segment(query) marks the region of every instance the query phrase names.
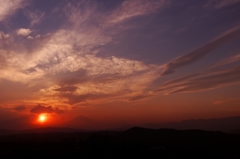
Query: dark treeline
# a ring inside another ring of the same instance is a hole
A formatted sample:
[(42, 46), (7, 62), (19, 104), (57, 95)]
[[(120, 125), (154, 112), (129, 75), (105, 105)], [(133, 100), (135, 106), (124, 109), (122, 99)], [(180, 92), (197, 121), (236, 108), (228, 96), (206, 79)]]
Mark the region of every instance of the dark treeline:
[(113, 157), (120, 156), (125, 157), (129, 155), (139, 156), (169, 158), (178, 158), (182, 157), (189, 158), (224, 158), (228, 159), (231, 158), (236, 159), (240, 158), (240, 134), (228, 134), (220, 132), (216, 132), (196, 130), (184, 130), (162, 129), (157, 130), (141, 128), (133, 128), (126, 131), (110, 131), (88, 132), (54, 133), (42, 133), (38, 134), (36, 133), (24, 134), (6, 135), (0, 137), (0, 157), (20, 157), (18, 156), (45, 157), (51, 156), (56, 157), (70, 157), (97, 156)]

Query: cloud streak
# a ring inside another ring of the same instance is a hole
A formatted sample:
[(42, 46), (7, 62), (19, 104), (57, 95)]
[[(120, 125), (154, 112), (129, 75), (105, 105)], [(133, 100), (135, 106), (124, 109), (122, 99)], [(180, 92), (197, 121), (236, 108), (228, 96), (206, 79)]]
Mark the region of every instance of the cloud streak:
[(226, 69), (219, 71), (212, 71), (204, 73), (201, 73), (190, 75), (176, 79), (176, 80), (169, 81), (165, 83), (157, 90), (154, 92), (163, 92), (166, 94), (182, 93), (193, 92), (203, 91), (217, 88), (229, 85), (238, 84), (240, 83), (240, 66), (236, 66), (236, 67)]
[(36, 11), (26, 11), (25, 14), (27, 18), (31, 20), (31, 26), (38, 24), (42, 21), (45, 15), (45, 13), (38, 10), (34, 10)]
[(168, 4), (166, 0), (126, 0), (122, 2), (121, 6), (114, 11), (107, 19), (107, 22), (113, 24), (119, 23), (131, 18), (135, 17), (152, 13), (154, 13), (157, 9), (162, 8), (167, 4)]
[(233, 56), (219, 62), (210, 67), (211, 68), (213, 68), (223, 66), (229, 64), (236, 63), (234, 62), (239, 62), (240, 60), (240, 54)]
[(162, 76), (174, 73), (177, 69), (187, 66), (193, 63), (198, 61), (211, 52), (221, 46), (228, 41), (237, 37), (240, 35), (240, 27), (236, 27), (236, 28), (231, 29), (225, 33), (208, 43), (201, 47), (186, 54), (175, 59), (164, 65), (165, 69), (161, 74)]
[(139, 95), (131, 97), (128, 101), (132, 102), (130, 101), (136, 101), (144, 99), (151, 97), (153, 96), (151, 95), (146, 95), (142, 94), (144, 95)]
[(227, 6), (233, 5), (239, 3), (240, 3), (240, 0), (208, 0), (207, 4), (204, 6), (206, 8), (219, 9), (223, 8)]

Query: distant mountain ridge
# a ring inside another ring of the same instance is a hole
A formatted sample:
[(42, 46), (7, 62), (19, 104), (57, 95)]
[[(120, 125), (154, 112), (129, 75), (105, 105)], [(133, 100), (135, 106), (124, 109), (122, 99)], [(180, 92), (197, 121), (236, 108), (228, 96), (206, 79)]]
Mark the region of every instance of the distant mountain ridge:
[[(156, 123), (148, 124), (135, 126), (133, 125), (129, 126), (125, 126), (120, 128), (110, 129), (112, 130), (123, 131), (125, 130), (132, 131), (141, 127), (141, 131), (146, 129), (142, 128), (151, 129), (170, 129), (185, 130), (194, 129), (198, 130), (215, 131), (220, 131), (228, 133), (240, 134), (240, 116), (236, 116), (234, 117), (217, 118), (211, 119), (194, 119), (177, 122), (161, 123), (162, 124)], [(0, 136), (5, 135), (16, 134), (37, 133), (47, 133), (64, 132), (62, 133), (81, 132), (92, 131), (105, 130), (98, 128), (102, 126), (102, 124), (83, 116), (79, 116), (68, 122), (68, 124), (61, 127), (50, 127), (40, 128), (21, 130), (16, 130), (0, 129)]]
[(219, 118), (207, 119), (196, 119), (186, 120), (178, 122), (173, 122), (158, 124), (148, 124), (144, 125), (144, 127), (151, 128), (169, 128), (182, 130), (191, 129), (205, 130), (212, 131), (216, 131), (231, 132), (234, 130), (240, 130), (240, 116), (236, 116), (232, 117)]

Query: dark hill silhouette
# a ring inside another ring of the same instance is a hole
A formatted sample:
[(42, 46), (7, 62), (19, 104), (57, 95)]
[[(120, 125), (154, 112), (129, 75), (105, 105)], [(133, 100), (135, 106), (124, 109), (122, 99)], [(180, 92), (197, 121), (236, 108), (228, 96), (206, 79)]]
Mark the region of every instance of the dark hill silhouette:
[(170, 128), (182, 130), (189, 129), (195, 129), (212, 131), (216, 131), (231, 132), (236, 129), (240, 129), (240, 116), (237, 116), (233, 117), (218, 118), (210, 119), (198, 119), (186, 120), (179, 122), (174, 122), (158, 124), (148, 124), (144, 125), (144, 127), (153, 128)]
[(232, 159), (236, 159), (240, 157), (240, 134), (231, 134), (215, 131), (191, 130), (158, 129), (152, 129), (135, 127), (125, 131), (108, 131), (86, 132), (61, 132), (22, 134), (17, 134), (0, 137), (0, 155), (2, 158), (11, 157), (19, 157), (28, 155), (42, 157), (67, 157), (69, 158), (98, 156), (109, 157), (116, 156), (125, 157), (129, 157), (129, 155), (134, 155), (134, 157), (150, 157), (169, 158), (173, 159), (178, 158), (211, 158)]

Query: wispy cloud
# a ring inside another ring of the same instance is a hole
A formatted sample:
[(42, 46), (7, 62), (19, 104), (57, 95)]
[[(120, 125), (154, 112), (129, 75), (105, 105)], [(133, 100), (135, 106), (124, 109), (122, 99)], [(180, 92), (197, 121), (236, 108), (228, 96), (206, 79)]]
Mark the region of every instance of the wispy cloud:
[[(86, 102), (90, 103), (96, 101), (108, 101), (114, 99), (121, 98), (124, 100), (131, 97), (135, 94), (143, 91), (153, 80), (157, 79), (158, 75), (156, 70), (145, 70), (147, 71), (132, 73), (128, 75), (114, 74), (110, 74), (94, 76), (85, 76), (85, 78), (77, 77), (73, 78), (70, 75), (69, 78), (75, 81), (74, 82), (62, 81), (60, 85), (55, 85), (45, 89), (41, 89), (37, 96), (56, 97), (70, 104), (74, 104)], [(88, 78), (90, 77), (90, 81)]]
[(223, 60), (217, 63), (212, 66), (209, 67), (211, 68), (220, 67), (221, 66), (233, 63), (238, 62), (240, 61), (240, 54), (233, 56)]
[(168, 4), (169, 1), (163, 0), (126, 0), (122, 2), (121, 6), (114, 11), (107, 19), (107, 22), (112, 24), (122, 22), (133, 17), (139, 16), (152, 13), (156, 11), (157, 9), (162, 8), (167, 4)]
[(26, 1), (24, 0), (0, 0), (1, 7), (0, 8), (0, 21), (1, 21), (5, 20), (8, 16), (12, 15), (20, 8), (24, 7), (27, 4), (23, 3)]
[(229, 85), (236, 84), (240, 83), (240, 65), (236, 67), (230, 68), (219, 71), (211, 71), (203, 73), (199, 73), (182, 77), (165, 83), (155, 92), (163, 92), (167, 94), (180, 93), (191, 92), (195, 92), (213, 89)]
[(26, 11), (25, 14), (27, 18), (31, 21), (30, 24), (32, 26), (40, 23), (43, 19), (45, 15), (45, 13), (40, 11), (41, 10), (36, 10), (34, 11)]
[(216, 38), (210, 42), (201, 47), (186, 54), (175, 59), (164, 65), (165, 69), (162, 73), (161, 75), (166, 75), (174, 73), (177, 69), (187, 66), (201, 59), (206, 55), (210, 53), (215, 49), (221, 46), (228, 41), (237, 37), (240, 35), (240, 27), (236, 27), (236, 28), (231, 29), (225, 33), (220, 36)]
[(4, 32), (0, 31), (0, 40), (9, 38), (9, 34), (5, 34)]
[(134, 96), (129, 99), (129, 101), (136, 101), (144, 99), (151, 97), (153, 96), (151, 95), (144, 94), (140, 95)]
[(217, 101), (212, 104), (217, 105), (229, 105), (227, 106), (234, 104), (235, 104), (239, 105), (240, 103), (240, 99), (234, 99), (230, 100), (223, 100)]
[(206, 3), (204, 7), (207, 8), (216, 9), (220, 9), (227, 6), (233, 5), (239, 3), (240, 3), (240, 0), (208, 0), (207, 5)]

